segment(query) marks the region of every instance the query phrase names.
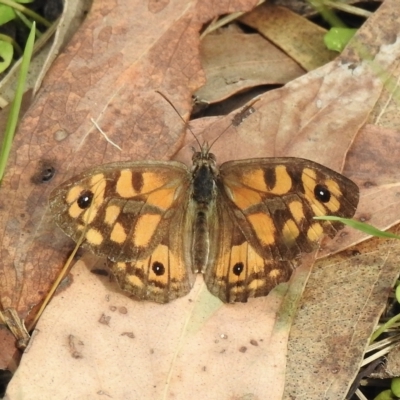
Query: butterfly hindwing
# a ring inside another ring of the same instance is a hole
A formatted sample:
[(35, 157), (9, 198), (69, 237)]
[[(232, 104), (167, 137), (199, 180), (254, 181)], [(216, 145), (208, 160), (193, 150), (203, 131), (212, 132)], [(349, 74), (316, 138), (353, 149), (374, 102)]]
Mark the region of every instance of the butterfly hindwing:
[(119, 262), (109, 263), (109, 267), (113, 273), (122, 289), (130, 293), (135, 299), (144, 300), (149, 300), (161, 303), (165, 303), (185, 295), (190, 291), (193, 285), (195, 277), (190, 267), (191, 261), (190, 256), (184, 248), (186, 243), (185, 239), (189, 239), (189, 235), (177, 234), (179, 232), (185, 232), (186, 228), (186, 219), (187, 211), (184, 209), (188, 202), (182, 202), (177, 206), (177, 211), (169, 221), (166, 227), (161, 241), (149, 256), (143, 259), (138, 258), (129, 262)]
[(265, 296), (277, 285), (288, 280), (292, 274), (293, 266), (291, 261), (275, 260), (270, 253), (267, 257), (265, 253), (261, 256), (255, 249), (250, 242), (244, 235), (239, 219), (232, 213), (224, 197), (220, 194), (217, 204), (217, 212), (219, 223), (219, 228), (215, 234), (217, 245), (210, 249), (211, 255), (204, 277), (208, 290), (224, 302), (246, 302), (248, 298), (253, 297)]

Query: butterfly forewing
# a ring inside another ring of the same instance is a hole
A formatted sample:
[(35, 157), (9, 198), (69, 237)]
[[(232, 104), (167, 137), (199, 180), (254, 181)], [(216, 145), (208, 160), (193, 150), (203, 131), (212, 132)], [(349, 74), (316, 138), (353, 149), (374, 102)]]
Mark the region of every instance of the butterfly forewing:
[(190, 182), (190, 173), (183, 164), (171, 162), (132, 162), (108, 164), (88, 171), (68, 181), (53, 191), (50, 197), (50, 208), (56, 219), (57, 223), (66, 234), (77, 242), (84, 233), (83, 246), (100, 256), (105, 256), (114, 261), (128, 261), (147, 258), (155, 250), (169, 230), (170, 222), (180, 205), (185, 203)]
[(224, 194), (231, 203), (234, 214), (244, 216), (237, 219), (247, 239), (262, 256), (272, 252), (277, 260), (291, 260), (302, 252), (308, 252), (316, 247), (320, 238), (324, 234), (334, 236), (338, 230), (342, 228), (342, 224), (335, 222), (324, 222), (313, 220), (316, 215), (333, 215), (350, 218), (354, 215), (358, 203), (359, 193), (358, 187), (349, 179), (317, 163), (307, 160), (295, 158), (269, 158), (237, 161), (223, 164), (220, 169), (220, 185)]

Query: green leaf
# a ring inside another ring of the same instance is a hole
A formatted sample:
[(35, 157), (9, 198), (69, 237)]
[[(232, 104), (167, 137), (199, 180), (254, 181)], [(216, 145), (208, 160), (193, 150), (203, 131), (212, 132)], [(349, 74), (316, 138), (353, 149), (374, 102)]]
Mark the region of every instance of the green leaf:
[(391, 238), (400, 239), (400, 236), (390, 233), (391, 232), (382, 231), (378, 229), (371, 225), (364, 223), (351, 219), (342, 218), (335, 216), (318, 216), (313, 218), (317, 220), (338, 221), (344, 224), (373, 236), (385, 238)]
[(11, 21), (16, 18), (16, 15), (13, 9), (13, 8), (3, 4), (0, 4), (0, 25), (3, 25), (8, 22)]
[(12, 61), (14, 51), (12, 44), (4, 41), (0, 39), (0, 73), (1, 73), (10, 66), (10, 65)]
[(325, 34), (324, 38), (324, 42), (327, 48), (334, 51), (341, 52), (347, 44), (357, 31), (357, 29), (353, 29), (341, 27), (335, 27), (330, 29), (328, 33)]
[(391, 390), (387, 390), (383, 391), (374, 398), (374, 400), (395, 400), (396, 398), (393, 394)]
[(395, 291), (395, 296), (398, 303), (400, 303), (400, 285), (397, 285)]
[(396, 377), (392, 379), (391, 385), (391, 389), (393, 393), (396, 397), (400, 397), (400, 378), (398, 377)]

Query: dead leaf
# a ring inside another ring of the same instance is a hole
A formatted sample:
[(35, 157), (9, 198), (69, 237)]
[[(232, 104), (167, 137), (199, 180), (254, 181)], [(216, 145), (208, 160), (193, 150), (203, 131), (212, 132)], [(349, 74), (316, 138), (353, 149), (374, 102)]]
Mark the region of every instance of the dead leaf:
[(260, 36), (238, 33), (227, 29), (218, 33), (206, 36), (201, 43), (201, 50), (202, 64), (206, 77), (206, 84), (196, 92), (196, 97), (208, 103), (212, 103), (223, 100), (241, 91), (260, 85), (273, 85), (284, 84), (304, 74), (304, 70), (294, 61), (276, 47)]
[(256, 29), (274, 44), (282, 49), (307, 71), (310, 71), (322, 66), (336, 58), (338, 53), (328, 50), (324, 44), (323, 37), (327, 31), (319, 26), (293, 12), (286, 8), (269, 3), (265, 3), (240, 18), (240, 21)]
[[(81, 24), (91, 6), (92, 2), (91, 0), (69, 0), (64, 2), (63, 3), (63, 11), (56, 31), (52, 43), (44, 53), (45, 61), (40, 64), (41, 67), (37, 77), (35, 76), (33, 92), (36, 94), (39, 89), (44, 78), (57, 56), (70, 40)], [(34, 78), (30, 75), (29, 73), (30, 79)]]
[[(288, 365), (284, 398), (327, 399), (344, 399), (347, 392), (361, 365), (362, 357), (371, 336), (385, 307), (391, 289), (399, 274), (398, 261), (400, 254), (400, 246), (397, 240), (386, 241), (375, 238), (353, 249), (321, 261), (315, 264), (302, 297), (291, 329), (288, 352)], [(306, 385), (298, 384), (307, 381)]]
[[(9, 385), (7, 393), (11, 400), (23, 391), (32, 399), (68, 396), (72, 391), (75, 398), (91, 398), (101, 390), (118, 399), (187, 397), (218, 398), (251, 396), (262, 399), (268, 386), (271, 398), (280, 398), (283, 389), (284, 379), (280, 371), (284, 369), (288, 328), (293, 314), (279, 311), (280, 298), (286, 291), (282, 288), (271, 296), (251, 300), (248, 304), (224, 305), (206, 290), (203, 279), (199, 276), (193, 289), (188, 296), (164, 305), (147, 302), (134, 302), (119, 290), (115, 284), (111, 286), (107, 278), (91, 274), (82, 262), (78, 262), (72, 271), (74, 284), (54, 298), (39, 322), (34, 341)], [(274, 325), (278, 312), (280, 324), (278, 330)], [(101, 322), (102, 315), (108, 318), (107, 325)], [(120, 307), (126, 307), (126, 313), (119, 312)], [(134, 337), (126, 336), (124, 332), (132, 332)], [(64, 380), (68, 373), (68, 383)]]
[[(71, 243), (59, 232), (55, 232), (51, 221), (46, 213), (48, 195), (52, 188), (67, 178), (88, 167), (110, 161), (133, 159), (167, 159), (178, 149), (184, 126), (169, 104), (154, 91), (159, 90), (166, 94), (184, 116), (190, 108), (190, 96), (203, 82), (199, 54), (199, 31), (203, 22), (220, 14), (250, 8), (254, 2), (234, 2), (209, 9), (204, 2), (177, 2), (173, 7), (164, 7), (155, 13), (132, 2), (120, 8), (106, 3), (94, 3), (89, 16), (65, 51), (56, 61), (34, 105), (23, 119), (15, 139), (8, 169), (2, 184), (0, 224), (7, 229), (1, 233), (3, 248), (0, 270), (4, 278), (0, 283), (2, 308), (15, 308), (22, 318), (26, 318), (33, 306), (39, 303), (57, 274), (68, 253)], [(50, 182), (41, 179), (44, 164), (54, 167), (55, 177)], [(90, 121), (93, 116), (110, 140), (123, 148), (122, 152), (108, 142)], [(132, 15), (136, 22), (132, 24)], [(136, 39), (139, 34), (142, 40)]]

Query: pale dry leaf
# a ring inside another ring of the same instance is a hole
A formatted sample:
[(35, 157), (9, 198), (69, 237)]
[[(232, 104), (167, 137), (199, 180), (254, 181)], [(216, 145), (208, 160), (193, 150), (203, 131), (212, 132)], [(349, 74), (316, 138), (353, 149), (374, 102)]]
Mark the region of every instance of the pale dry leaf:
[(398, 261), (400, 254), (400, 244), (397, 240), (386, 241), (375, 238), (350, 250), (321, 261), (315, 264), (302, 297), (292, 326), (288, 348), (288, 365), (284, 398), (324, 399), (329, 400), (344, 398), (361, 365), (362, 357), (385, 306), (390, 290), (399, 274)]
[[(267, 94), (253, 107), (258, 111), (240, 126), (233, 142), (229, 147), (233, 153), (240, 151), (242, 158), (261, 155), (257, 147), (265, 154), (265, 149), (269, 149), (272, 155), (301, 155), (340, 170), (343, 158), (339, 155), (352, 145), (344, 173), (354, 179), (361, 187), (361, 201), (357, 217), (385, 228), (398, 222), (398, 178), (397, 168), (399, 153), (397, 142), (398, 124), (390, 129), (384, 129), (379, 126), (364, 125), (370, 120), (370, 112), (377, 107), (393, 115), (393, 110), (399, 73), (397, 60), (400, 53), (398, 37), (394, 34), (399, 30), (399, 15), (393, 15), (392, 5), (388, 2), (367, 24), (338, 60), (288, 84), (285, 88)], [(365, 346), (379, 316), (391, 285), (397, 272), (392, 261), (386, 263), (385, 248), (381, 254), (377, 249), (373, 254), (380, 259), (369, 268), (369, 256), (361, 257), (360, 268), (350, 274), (356, 282), (362, 281), (365, 270), (369, 271), (370, 280), (357, 291), (352, 285), (343, 288), (358, 298), (365, 292), (372, 291), (373, 295), (362, 304), (371, 322), (365, 325), (359, 324), (354, 328), (344, 324), (342, 332), (327, 329), (327, 342), (323, 342), (314, 355), (317, 362), (325, 358), (328, 344), (343, 344), (343, 352), (336, 359), (338, 367), (327, 361), (325, 367), (318, 371), (322, 375), (326, 374), (333, 380), (328, 390), (330, 398), (338, 398), (345, 393), (360, 364)], [(305, 362), (301, 362), (302, 376), (314, 376), (315, 366), (307, 353), (320, 341), (320, 332), (307, 328), (307, 343), (300, 341), (290, 342), (290, 351), (305, 357)], [(296, 379), (295, 359), (289, 366), (288, 373), (292, 380), (287, 382), (286, 398), (303, 394), (307, 398), (320, 399), (323, 389), (316, 381), (313, 388), (307, 388), (310, 378)], [(325, 245), (326, 254), (335, 252), (346, 244), (360, 241), (365, 235), (347, 229), (341, 233), (335, 241)], [(321, 315), (347, 306), (347, 295), (342, 295), (331, 305), (318, 308), (319, 296), (315, 301), (308, 296), (306, 307), (317, 308)], [(323, 277), (317, 281), (320, 293), (330, 293), (335, 277), (329, 278), (325, 269)], [(263, 129), (265, 142), (256, 135), (264, 119), (273, 123)], [(210, 136), (230, 123), (218, 121), (209, 131)], [(353, 321), (360, 317), (357, 311), (361, 303), (354, 303)], [(326, 269), (335, 275), (337, 265), (328, 262)], [(351, 257), (347, 264), (343, 262), (341, 266), (346, 269), (352, 266)], [(307, 323), (311, 326), (318, 325), (320, 321), (311, 319)], [(291, 142), (289, 132), (296, 132), (297, 137)], [(367, 54), (374, 57), (374, 62), (362, 58)], [(387, 121), (383, 112), (376, 122)], [(389, 71), (393, 76), (377, 73), (383, 70)], [(362, 37), (368, 37), (368, 42), (360, 44)], [(389, 254), (398, 254), (395, 245)], [(297, 334), (301, 336), (305, 329), (303, 325)], [(217, 142), (213, 151), (218, 154), (219, 146)], [(392, 107), (384, 107), (383, 98)], [(345, 340), (353, 337), (357, 338), (353, 343)], [(350, 346), (351, 354), (345, 352)], [(340, 282), (339, 271), (336, 279)], [(266, 144), (273, 142), (273, 146)]]
[(8, 400), (16, 399), (23, 393), (29, 393), (29, 399), (52, 398), (56, 393), (59, 398), (73, 394), (73, 398), (92, 398), (101, 390), (113, 398), (122, 399), (151, 398), (170, 398), (183, 399), (192, 397), (205, 399), (254, 397), (263, 398), (266, 386), (272, 398), (280, 398), (283, 390), (284, 376), (281, 372), (285, 366), (285, 348), (288, 320), (294, 315), (287, 310), (281, 313), (279, 329), (274, 326), (284, 288), (267, 298), (251, 299), (248, 304), (225, 305), (208, 293), (201, 278), (197, 280), (194, 288), (188, 296), (164, 305), (132, 301), (109, 282), (107, 277), (91, 274), (83, 263), (78, 262), (72, 270), (73, 284), (55, 297), (36, 327), (38, 332), (8, 388)]
[(196, 97), (208, 103), (212, 103), (223, 100), (246, 89), (261, 85), (282, 85), (304, 74), (304, 70), (283, 52), (275, 46), (257, 34), (248, 34), (233, 32), (228, 29), (215, 34), (208, 35), (201, 41), (201, 50), (202, 64), (206, 77), (206, 84), (196, 92)]
[(313, 70), (331, 61), (337, 57), (338, 53), (327, 49), (323, 40), (326, 30), (286, 8), (269, 3), (265, 3), (255, 9), (250, 13), (246, 14), (239, 20), (257, 30), (273, 43), (280, 48), (307, 71)]

